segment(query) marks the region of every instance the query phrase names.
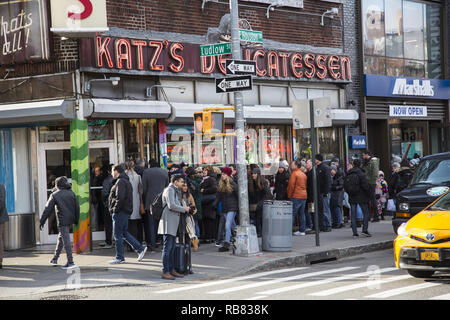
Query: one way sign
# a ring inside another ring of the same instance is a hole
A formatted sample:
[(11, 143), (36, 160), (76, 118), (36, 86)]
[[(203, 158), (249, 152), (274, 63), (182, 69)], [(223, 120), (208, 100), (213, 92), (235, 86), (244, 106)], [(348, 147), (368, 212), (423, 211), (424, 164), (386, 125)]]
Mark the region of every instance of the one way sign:
[(215, 79), (216, 81), (216, 93), (221, 93), (239, 91), (252, 90), (252, 77), (250, 76), (242, 76), (238, 77), (232, 77)]
[(256, 75), (256, 61), (238, 60), (233, 60), (227, 59), (226, 62), (226, 74), (229, 75)]

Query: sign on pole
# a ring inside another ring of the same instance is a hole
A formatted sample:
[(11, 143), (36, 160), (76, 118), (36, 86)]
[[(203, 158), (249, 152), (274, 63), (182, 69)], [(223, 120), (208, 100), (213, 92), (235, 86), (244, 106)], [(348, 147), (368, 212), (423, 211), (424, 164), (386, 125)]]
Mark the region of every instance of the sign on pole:
[(229, 42), (226, 42), (222, 43), (208, 45), (204, 45), (200, 46), (200, 56), (203, 57), (221, 55), (227, 54), (231, 54), (231, 43)]
[(248, 30), (243, 29), (239, 29), (240, 40), (243, 41), (247, 42), (262, 43), (263, 41), (263, 36), (262, 32), (258, 31)]
[[(314, 127), (318, 128), (321, 127), (332, 127), (331, 108), (331, 103), (329, 97), (321, 98), (312, 99), (314, 103)], [(311, 127), (310, 123), (310, 99), (303, 99), (301, 100), (295, 100), (293, 104), (293, 129), (308, 129)]]
[(231, 77), (225, 78), (221, 78), (215, 79), (216, 81), (216, 93), (234, 92), (237, 91), (252, 90), (252, 78), (250, 75), (248, 76)]
[(256, 77), (256, 61), (238, 60), (233, 60), (227, 59), (226, 62), (226, 74), (229, 75), (255, 75)]

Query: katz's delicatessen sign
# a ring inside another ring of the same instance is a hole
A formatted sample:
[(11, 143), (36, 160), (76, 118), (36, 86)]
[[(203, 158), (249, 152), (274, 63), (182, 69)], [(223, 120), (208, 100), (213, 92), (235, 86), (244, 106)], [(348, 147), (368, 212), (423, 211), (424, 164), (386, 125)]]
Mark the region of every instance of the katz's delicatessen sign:
[[(213, 77), (218, 74), (226, 74), (225, 64), (227, 59), (231, 59), (231, 55), (224, 55), (205, 57), (200, 57), (200, 45), (196, 44), (176, 42), (123, 38), (108, 36), (96, 36), (95, 38), (81, 39), (81, 51), (80, 66), (82, 71), (91, 72), (110, 72), (115, 70), (122, 73), (149, 75), (173, 75), (203, 77)], [(244, 60), (252, 60), (256, 62), (257, 77), (264, 79), (315, 81), (322, 81), (346, 83), (351, 82), (351, 63), (348, 56), (329, 55), (307, 52), (290, 52), (277, 50), (257, 49), (243, 49), (242, 54)]]

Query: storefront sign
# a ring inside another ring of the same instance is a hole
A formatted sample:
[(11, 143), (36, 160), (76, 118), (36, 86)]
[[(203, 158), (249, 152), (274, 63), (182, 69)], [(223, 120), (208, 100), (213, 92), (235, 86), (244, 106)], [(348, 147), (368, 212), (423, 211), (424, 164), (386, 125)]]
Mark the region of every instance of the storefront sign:
[(52, 26), (51, 31), (60, 35), (71, 37), (91, 36), (100, 33), (108, 31), (107, 23), (106, 4), (106, 0), (51, 0), (51, 10)]
[(23, 1), (0, 1), (0, 44), (1, 48), (0, 61), (0, 65), (19, 63), (37, 62), (50, 59), (49, 30), (47, 13), (48, 9), (46, 0), (25, 0)]
[(389, 108), (389, 116), (392, 117), (427, 117), (427, 107), (425, 106), (415, 106), (395, 105), (390, 105)]
[(352, 149), (365, 149), (367, 148), (366, 137), (365, 135), (361, 135), (357, 136), (349, 136), (349, 148)]
[(365, 96), (384, 97), (388, 97), (397, 98), (401, 97), (408, 98), (420, 98), (448, 100), (450, 96), (450, 80), (430, 79), (422, 79), (402, 77), (394, 77), (378, 75), (372, 75), (366, 74), (364, 76)]
[[(98, 36), (93, 39), (81, 39), (81, 51), (80, 65), (82, 71), (91, 72), (109, 72), (116, 71), (122, 74), (139, 75), (162, 75), (195, 76), (213, 78), (219, 73), (226, 75), (226, 60), (231, 59), (231, 55), (224, 55), (204, 57), (200, 57), (200, 45), (187, 43), (133, 39), (104, 36)], [(347, 83), (351, 81), (351, 67), (349, 57), (343, 56), (256, 49), (243, 49), (243, 60), (256, 61), (256, 73), (258, 77), (266, 79), (286, 80), (321, 81)]]

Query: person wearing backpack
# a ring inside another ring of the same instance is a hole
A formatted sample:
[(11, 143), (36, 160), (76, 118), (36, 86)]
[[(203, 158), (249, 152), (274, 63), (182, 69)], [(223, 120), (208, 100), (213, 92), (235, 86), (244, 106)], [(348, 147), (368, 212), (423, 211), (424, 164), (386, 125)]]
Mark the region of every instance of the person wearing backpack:
[(349, 197), (349, 202), (351, 206), (351, 224), (354, 238), (359, 236), (357, 229), (357, 206), (359, 205), (363, 213), (363, 222), (362, 235), (366, 237), (371, 237), (371, 235), (368, 231), (369, 215), (369, 211), (368, 204), (370, 200), (370, 189), (365, 173), (360, 169), (361, 163), (361, 159), (353, 159), (353, 168), (348, 171), (347, 175), (344, 180), (344, 189), (347, 193)]
[[(144, 226), (146, 228), (145, 233), (150, 235), (148, 240), (147, 247), (149, 251), (153, 251), (156, 249), (156, 245), (157, 231), (159, 222), (151, 212), (150, 213), (151, 206), (155, 199), (158, 194), (162, 193), (165, 188), (169, 185), (169, 179), (167, 171), (164, 169), (159, 167), (157, 161), (151, 158), (150, 162), (150, 168), (146, 169), (143, 173), (142, 177), (143, 193), (144, 204), (146, 213), (145, 219), (148, 219), (148, 223), (145, 223)], [(147, 236), (146, 241), (147, 243)]]
[(175, 244), (179, 226), (180, 218), (180, 214), (189, 213), (191, 207), (187, 206), (183, 206), (182, 195), (181, 189), (185, 181), (183, 175), (173, 175), (171, 178), (171, 182), (168, 187), (164, 189), (162, 196), (163, 213), (159, 222), (158, 234), (163, 235), (163, 246), (162, 255), (163, 271), (162, 278), (166, 280), (175, 280), (175, 276), (182, 278), (184, 276), (175, 271)]

